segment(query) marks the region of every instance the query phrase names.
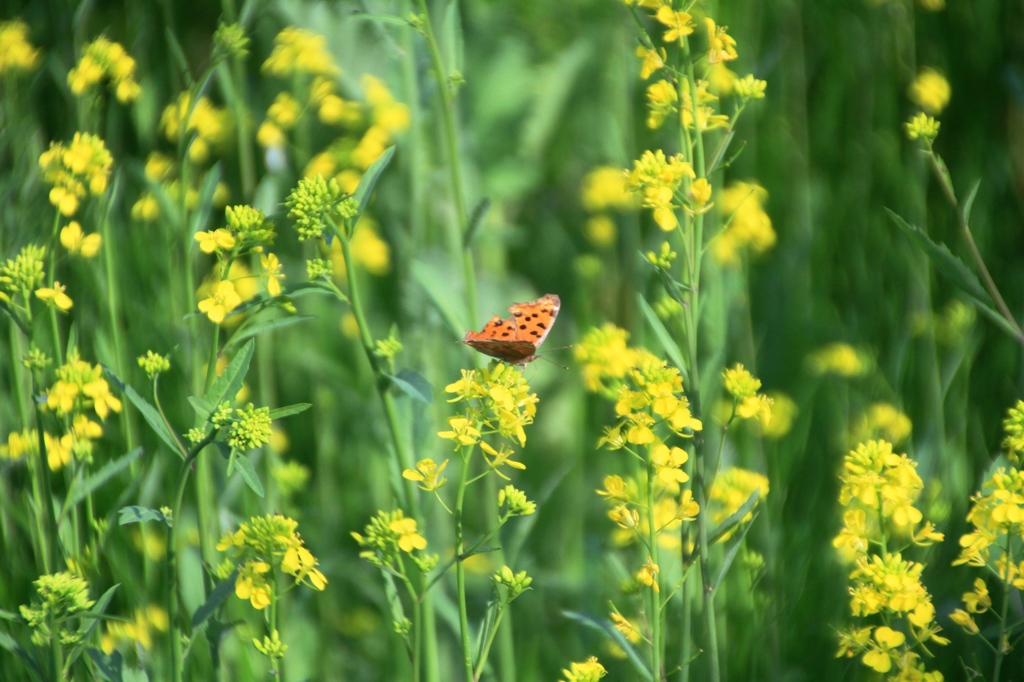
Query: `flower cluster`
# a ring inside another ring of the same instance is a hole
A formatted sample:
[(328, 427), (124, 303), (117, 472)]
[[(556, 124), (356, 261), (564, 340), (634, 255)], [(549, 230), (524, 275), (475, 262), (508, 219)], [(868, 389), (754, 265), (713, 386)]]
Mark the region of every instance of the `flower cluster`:
[(335, 77), (340, 75), (340, 69), (335, 65), (332, 57), (327, 48), (324, 36), (297, 27), (287, 27), (278, 33), (274, 40), (274, 48), (261, 67), (261, 71), (268, 75), (280, 77), (290, 77), (298, 75)]
[[(1019, 541), (1024, 535), (1024, 473), (1018, 467), (998, 467), (974, 497), (966, 519), (974, 529), (959, 539), (961, 550), (953, 565), (967, 565), (985, 569), (985, 577), (976, 577), (972, 590), (961, 595), (965, 608), (955, 610), (949, 617), (969, 634), (989, 638), (990, 634), (976, 623), (975, 616), (991, 611), (998, 622), (997, 644), (991, 645), (1000, 657), (1010, 652), (1016, 642), (1009, 637), (1009, 629), (1013, 619), (1008, 611), (1009, 595), (1015, 590), (1024, 590), (1024, 564)], [(1003, 423), (1006, 436), (1003, 442), (1014, 462), (1019, 464), (1021, 451), (1024, 444), (1024, 401), (1019, 401), (1009, 411)], [(993, 577), (1003, 597), (1001, 608), (994, 608), (987, 581)]]
[(294, 577), (296, 585), (304, 584), (320, 591), (325, 589), (327, 581), (323, 574), (317, 569), (318, 561), (306, 547), (297, 530), (297, 521), (276, 513), (262, 516), (254, 516), (247, 522), (242, 523), (237, 531), (225, 533), (217, 546), (218, 551), (232, 551), (238, 571), (235, 587), (236, 596), (244, 601), (249, 601), (254, 608), (262, 609), (271, 604), (277, 596), (272, 570), (276, 568)]
[(922, 140), (927, 149), (931, 149), (931, 143), (939, 133), (940, 123), (934, 117), (941, 113), (951, 98), (951, 89), (949, 83), (941, 73), (931, 68), (924, 68), (917, 76), (909, 88), (908, 94), (911, 100), (921, 111), (913, 115), (904, 125), (908, 138), (912, 140)]
[(199, 98), (193, 105), (189, 92), (182, 92), (176, 101), (165, 108), (160, 119), (160, 128), (168, 141), (178, 145), (183, 136), (191, 140), (187, 151), (189, 159), (194, 163), (201, 164), (207, 163), (214, 151), (223, 150), (231, 139), (232, 121), (230, 113), (227, 109), (216, 106), (205, 96)]
[(0, 302), (12, 303), (16, 297), (21, 297), (22, 303), (27, 307), (30, 293), (37, 289), (43, 282), (45, 278), (44, 262), (46, 253), (46, 247), (28, 244), (12, 259), (8, 259), (0, 264)]
[[(940, 635), (930, 594), (919, 579), (925, 565), (904, 559), (900, 551), (892, 551), (894, 542), (901, 539), (901, 546), (928, 545), (943, 539), (929, 521), (917, 528), (923, 517), (914, 504), (923, 486), (914, 462), (906, 456), (894, 453), (890, 442), (870, 441), (861, 444), (846, 456), (841, 477), (840, 503), (845, 507), (843, 528), (833, 542), (844, 558), (856, 564), (850, 575), (851, 613), (858, 618), (879, 617), (883, 624), (847, 629), (839, 633), (840, 645), (837, 656), (861, 656), (865, 665), (883, 674), (897, 669), (899, 679), (942, 680), (940, 673), (927, 672), (915, 646), (927, 652), (927, 642), (945, 645), (949, 641)], [(898, 620), (905, 621), (905, 628), (892, 629)]]
[(465, 404), (463, 414), (450, 417), (448, 421), (451, 428), (438, 434), (442, 438), (454, 441), (456, 450), (479, 443), (492, 468), (496, 469), (501, 464), (516, 464), (507, 459), (512, 454), (503, 444), (500, 452), (484, 441), (483, 437), (494, 434), (522, 447), (526, 442), (525, 426), (532, 424), (536, 412), (537, 396), (531, 392), (519, 368), (502, 363), (492, 363), (491, 367), (483, 369), (463, 370), (461, 379), (447, 386), (445, 392), (456, 396), (448, 401), (454, 403), (461, 402)]
[(231, 447), (243, 452), (247, 452), (269, 442), (271, 434), (271, 422), (270, 411), (268, 407), (255, 408), (250, 402), (244, 409), (236, 409), (236, 415), (230, 426), (228, 443)]
[(639, 160), (634, 163), (634, 169), (627, 172), (627, 188), (641, 195), (643, 206), (652, 209), (655, 221), (662, 230), (669, 231), (675, 229), (679, 223), (674, 210), (677, 206), (676, 201), (689, 201), (680, 195), (680, 189), (685, 180), (694, 180), (696, 176), (691, 165), (678, 154), (668, 159), (661, 149), (654, 151), (645, 151)]
[(109, 88), (120, 102), (127, 103), (136, 99), (141, 92), (141, 88), (134, 78), (136, 63), (120, 44), (101, 36), (84, 47), (82, 55), (77, 65), (68, 72), (67, 81), (72, 93), (77, 96), (87, 93), (104, 80), (109, 81)]
[(300, 240), (320, 238), (329, 224), (337, 227), (337, 221), (343, 221), (354, 217), (356, 209), (354, 202), (349, 195), (343, 192), (337, 180), (333, 179), (327, 182), (321, 174), (311, 178), (302, 178), (294, 190), (288, 196), (284, 204), (289, 208), (288, 217), (295, 221)]
[(113, 163), (113, 158), (100, 138), (89, 133), (76, 132), (70, 144), (51, 142), (50, 148), (40, 156), (39, 163), (45, 180), (52, 188), (49, 193), (49, 201), (65, 216), (73, 216), (78, 209), (81, 201), (89, 194), (97, 196), (105, 192)]
[(776, 235), (773, 229), (771, 220), (765, 211), (763, 205), (768, 193), (758, 184), (740, 181), (734, 181), (723, 190), (719, 199), (718, 206), (727, 226), (711, 242), (711, 253), (719, 264), (730, 266), (737, 265), (740, 261), (739, 255), (743, 249), (748, 249), (755, 254), (760, 254), (772, 248), (776, 241)]
[(71, 255), (81, 256), (86, 259), (91, 259), (98, 253), (102, 240), (101, 235), (97, 233), (86, 234), (77, 221), (70, 221), (68, 225), (62, 228), (59, 235), (60, 242)]
[(81, 614), (91, 608), (95, 602), (89, 599), (89, 585), (84, 579), (68, 572), (61, 572), (49, 575), (43, 575), (33, 583), (36, 587), (38, 599), (32, 606), (22, 605), (20, 609), (21, 615), (32, 629), (32, 642), (41, 647), (54, 639), (62, 646), (70, 646), (80, 643), (84, 634), (73, 620), (77, 620)]
[(773, 399), (760, 392), (761, 381), (750, 374), (741, 364), (737, 363), (734, 367), (723, 372), (724, 389), (732, 396), (732, 418), (749, 419), (756, 419), (764, 426), (771, 424)]
[(29, 73), (38, 67), (40, 60), (40, 51), (33, 47), (29, 39), (29, 27), (24, 21), (16, 20), (0, 22), (0, 75)]
[(156, 375), (170, 370), (170, 362), (168, 357), (162, 356), (149, 349), (146, 354), (137, 358), (138, 365), (145, 371), (150, 380), (154, 379)]
[(353, 532), (352, 536), (363, 549), (359, 556), (375, 566), (400, 573), (404, 575), (402, 554), (408, 555), (413, 561), (421, 572), (426, 573), (433, 569), (438, 561), (437, 555), (429, 555), (424, 552), (427, 546), (427, 540), (418, 532), (416, 520), (405, 516), (401, 508), (391, 512), (380, 511), (372, 518), (362, 534)]

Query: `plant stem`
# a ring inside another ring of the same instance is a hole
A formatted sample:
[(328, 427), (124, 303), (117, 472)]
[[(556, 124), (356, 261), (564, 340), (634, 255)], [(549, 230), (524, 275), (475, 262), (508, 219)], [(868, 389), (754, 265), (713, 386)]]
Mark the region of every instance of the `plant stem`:
[(956, 214), (957, 221), (985, 287), (1000, 313), (1015, 332), (1015, 340), (1019, 343), (1024, 344), (1024, 333), (1002, 297), (978, 249), (963, 211), (959, 206), (953, 189), (950, 183), (948, 175), (940, 164), (939, 159), (929, 146), (927, 155), (945, 196)]
[(996, 648), (995, 659), (992, 682), (999, 682), (1000, 678), (1002, 665), (1005, 654), (1009, 649), (1007, 640), (1007, 618), (1009, 602), (1009, 598), (1011, 591), (1010, 570), (1013, 565), (1011, 534), (1007, 531), (1004, 551), (1005, 563), (1004, 574), (1002, 578), (1003, 596), (999, 621), (999, 636)]
[[(349, 301), (359, 329), (360, 339), (367, 359), (374, 373), (374, 385), (381, 400), (398, 468), (402, 470), (413, 467), (413, 456), (406, 446), (393, 396), (389, 391), (390, 381), (384, 374), (374, 353), (373, 339), (370, 334), (362, 303), (362, 297), (348, 240), (339, 232), (338, 238), (341, 243), (349, 288)], [(421, 600), (424, 626), (423, 637), (414, 639), (423, 649), (414, 653), (414, 660), (418, 660), (421, 655), (425, 657), (425, 667), (428, 680), (435, 681), (437, 669), (436, 629), (432, 599), (424, 592)], [(402, 483), (405, 501), (411, 515), (420, 527), (426, 526), (413, 481), (403, 478)], [(338, 296), (344, 298), (329, 280), (328, 282)]]
[[(662, 638), (662, 614), (660, 592), (660, 570), (653, 575), (654, 582), (651, 588), (650, 598), (651, 602), (651, 612), (650, 622), (651, 626), (652, 668), (656, 681), (661, 682), (664, 678), (662, 668), (663, 643)], [(660, 568), (657, 536), (658, 532), (655, 521), (654, 468), (649, 460), (646, 464), (646, 482), (648, 526), (648, 542), (650, 546), (651, 562)]]
[(449, 246), (453, 254), (461, 253), (468, 320), (476, 317), (477, 301), (473, 252), (469, 244), (464, 243), (468, 228), (468, 214), (463, 183), (455, 122), (454, 99), (435, 35), (426, 0), (418, 0), (423, 22), (423, 33), (426, 39), (442, 102), (441, 109), (453, 199), (458, 222), (454, 224), (449, 223)]
[[(53, 341), (55, 362), (59, 366), (64, 364), (64, 355), (60, 337), (57, 313), (56, 301), (54, 299), (48, 303)], [(54, 288), (56, 274), (55, 270), (56, 254), (58, 242), (58, 230), (60, 222), (60, 214), (59, 210), (55, 210), (55, 215), (51, 237), (51, 246), (48, 285), (50, 288)], [(27, 301), (25, 305), (29, 305)]]
[[(457, 588), (458, 596), (460, 631), (467, 682), (474, 682), (474, 677), (467, 608), (464, 560), (459, 559), (456, 564)], [(470, 457), (463, 449), (462, 468), (455, 509), (455, 532), (456, 556), (461, 557), (463, 550), (463, 520), (464, 496), (467, 485)]]

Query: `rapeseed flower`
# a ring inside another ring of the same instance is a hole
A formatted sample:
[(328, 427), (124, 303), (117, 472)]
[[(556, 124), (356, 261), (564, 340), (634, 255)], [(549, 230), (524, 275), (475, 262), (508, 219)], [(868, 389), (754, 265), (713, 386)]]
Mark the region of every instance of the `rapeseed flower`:
[(635, 200), (633, 195), (629, 192), (621, 169), (610, 166), (599, 166), (589, 171), (583, 180), (581, 191), (581, 202), (585, 210), (592, 213), (610, 209), (619, 209), (623, 210), (635, 207)]
[(861, 376), (867, 373), (873, 365), (873, 360), (869, 354), (845, 343), (837, 342), (822, 347), (813, 352), (807, 359), (809, 367), (813, 373), (818, 375), (831, 374), (846, 378), (851, 378)]
[(101, 36), (84, 47), (82, 55), (77, 65), (68, 72), (67, 81), (72, 93), (77, 96), (81, 96), (105, 79), (109, 81), (109, 87), (120, 102), (125, 103), (135, 100), (141, 92), (141, 88), (134, 78), (136, 62), (124, 49), (120, 44)]
[(676, 194), (684, 180), (697, 178), (691, 166), (680, 154), (667, 158), (662, 150), (644, 152), (641, 158), (635, 162), (633, 170), (627, 172), (627, 187), (632, 191), (641, 195), (643, 206), (653, 209), (654, 222), (663, 230), (670, 231), (676, 228), (678, 221), (674, 211), (676, 207)]
[(24, 74), (35, 70), (39, 66), (41, 54), (38, 48), (33, 47), (29, 39), (29, 26), (23, 21), (19, 19), (0, 22), (0, 77), (9, 74)]
[(213, 152), (223, 150), (231, 140), (232, 123), (231, 114), (227, 109), (216, 106), (205, 96), (199, 98), (189, 113), (192, 102), (189, 92), (182, 92), (176, 101), (165, 108), (160, 119), (159, 127), (170, 142), (177, 144), (184, 134), (191, 137), (188, 152), (189, 159), (195, 164), (204, 164), (209, 160)]
[(937, 137), (941, 124), (931, 116), (924, 113), (918, 113), (911, 118), (908, 122), (904, 124), (908, 138), (912, 140), (921, 139), (928, 144)]
[(89, 610), (95, 602), (89, 598), (89, 584), (82, 578), (69, 572), (60, 572), (55, 574), (43, 575), (32, 583), (36, 586), (36, 598), (31, 606), (21, 605), (20, 612), (28, 626), (33, 630), (31, 639), (35, 645), (43, 646), (55, 639), (62, 646), (72, 646), (81, 642), (84, 632), (80, 630), (77, 621), (83, 613)]
[(97, 233), (85, 234), (80, 225), (77, 221), (70, 221), (68, 225), (61, 229), (59, 237), (61, 243), (72, 255), (80, 255), (88, 260), (97, 254), (101, 245), (102, 237)]
[(45, 180), (52, 188), (49, 193), (49, 200), (65, 217), (74, 215), (83, 199), (90, 194), (97, 196), (105, 192), (114, 160), (100, 137), (87, 133), (76, 132), (71, 142), (67, 144), (52, 142), (49, 149), (40, 156), (39, 163)]
[(290, 77), (300, 74), (335, 78), (342, 72), (335, 64), (333, 58), (327, 48), (325, 37), (316, 33), (295, 27), (285, 27), (274, 37), (274, 48), (261, 67), (263, 73), (279, 77)]
[(34, 292), (39, 299), (44, 301), (47, 305), (52, 306), (63, 312), (68, 311), (73, 305), (72, 299), (66, 294), (66, 287), (58, 282), (54, 282), (52, 287), (41, 287)]
[(909, 98), (927, 114), (934, 116), (940, 114), (945, 108), (951, 98), (951, 89), (949, 83), (941, 73), (931, 68), (924, 68), (918, 74), (909, 89)]
[(597, 657), (592, 656), (584, 662), (575, 662), (571, 663), (569, 669), (563, 669), (562, 674), (566, 679), (560, 682), (596, 682), (607, 675), (607, 670), (598, 661)]

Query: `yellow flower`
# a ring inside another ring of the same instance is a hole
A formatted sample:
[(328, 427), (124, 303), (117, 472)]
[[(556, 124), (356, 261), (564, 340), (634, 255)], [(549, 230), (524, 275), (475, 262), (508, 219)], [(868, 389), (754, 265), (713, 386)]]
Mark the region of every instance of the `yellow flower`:
[(959, 625), (969, 634), (976, 635), (980, 633), (979, 627), (978, 626), (971, 615), (965, 611), (960, 609), (955, 609), (950, 615), (950, 620)]
[(415, 550), (421, 550), (426, 548), (427, 544), (426, 539), (417, 532), (417, 523), (415, 519), (405, 517), (394, 520), (389, 525), (390, 529), (400, 535), (398, 542), (399, 548), (407, 553), (411, 553)]
[(753, 100), (764, 98), (767, 84), (766, 81), (757, 79), (752, 75), (749, 75), (737, 80), (734, 85), (734, 90), (735, 94), (742, 98)]
[(65, 293), (66, 287), (62, 285), (58, 282), (54, 282), (53, 287), (45, 287), (37, 289), (35, 293), (38, 298), (62, 311), (68, 311), (73, 305), (71, 298)]
[(68, 225), (63, 228), (60, 233), (60, 242), (67, 250), (73, 254), (78, 254), (87, 259), (94, 257), (97, 253), (101, 244), (101, 235), (94, 233), (86, 235), (77, 221), (71, 221)]
[(285, 130), (289, 130), (293, 128), (297, 122), (301, 113), (301, 108), (298, 102), (287, 92), (280, 92), (267, 110), (268, 119), (280, 128)]
[(727, 34), (727, 27), (716, 26), (714, 20), (705, 16), (705, 25), (709, 40), (708, 62), (712, 65), (719, 63), (736, 59), (738, 56), (736, 49), (736, 40)]
[(286, 27), (280, 31), (274, 39), (274, 48), (260, 70), (273, 76), (286, 77), (299, 74), (319, 75), (333, 77), (340, 75), (340, 69), (333, 63), (333, 59), (328, 49), (324, 36), (305, 30), (294, 27)]
[(440, 475), (446, 467), (448, 462), (447, 458), (439, 467), (433, 459), (427, 458), (417, 462), (415, 469), (405, 469), (402, 474), (405, 479), (414, 481), (421, 484), (418, 487), (422, 490), (429, 492), (435, 491), (446, 485), (447, 479)]
[(763, 437), (770, 439), (778, 439), (788, 434), (792, 427), (793, 422), (799, 410), (794, 400), (782, 392), (774, 391), (768, 394), (769, 399), (772, 400), (771, 413), (771, 421), (767, 424), (761, 424), (761, 433)]
[(9, 21), (0, 22), (0, 75), (26, 73), (36, 69), (40, 61), (40, 50), (33, 47), (29, 41), (29, 28), (27, 24), (19, 19)]
[(479, 441), (480, 432), (473, 426), (469, 419), (461, 416), (453, 416), (448, 419), (448, 424), (452, 427), (452, 431), (446, 431), (438, 432), (438, 436), (445, 439), (450, 439), (456, 441), (456, 449), (460, 446), (472, 445)]
[(663, 34), (663, 40), (668, 43), (673, 43), (681, 40), (682, 37), (689, 35), (693, 33), (694, 28), (691, 22), (692, 16), (686, 12), (680, 12), (674, 11), (670, 5), (662, 5), (658, 10), (656, 14), (656, 19), (670, 29)]
[(280, 281), (284, 279), (285, 275), (281, 272), (282, 266), (276, 255), (272, 253), (260, 255), (260, 261), (266, 278), (267, 290), (270, 296), (276, 296), (280, 295), (282, 291)]
[(241, 303), (242, 299), (236, 291), (235, 286), (231, 281), (223, 280), (217, 285), (216, 290), (210, 297), (199, 302), (198, 307), (201, 312), (207, 315), (211, 322), (218, 324), (224, 321), (227, 314)]
[(234, 237), (226, 228), (219, 228), (211, 232), (201, 231), (196, 232), (194, 236), (194, 241), (199, 242), (200, 250), (208, 254), (214, 253), (216, 251), (228, 251), (234, 248), (236, 241)]
[(616, 243), (617, 235), (617, 230), (615, 222), (608, 215), (602, 214), (588, 218), (584, 228), (584, 235), (589, 243), (596, 248), (608, 248), (612, 246)]
[(656, 71), (664, 67), (667, 54), (663, 48), (659, 49), (652, 49), (641, 46), (637, 46), (636, 55), (644, 60), (641, 67), (641, 78), (645, 80), (651, 76)]
[(100, 195), (106, 190), (108, 179), (114, 160), (100, 137), (87, 133), (76, 132), (71, 142), (67, 144), (52, 142), (49, 149), (39, 156), (39, 164), (46, 182), (52, 186), (49, 195), (50, 202), (65, 216), (72, 216), (77, 210), (81, 201), (89, 194)]
[(946, 106), (950, 100), (951, 90), (949, 83), (941, 73), (931, 68), (925, 68), (920, 71), (909, 89), (909, 98), (926, 113), (932, 115), (938, 115)]
[(124, 49), (121, 45), (102, 36), (85, 46), (81, 59), (76, 66), (68, 72), (67, 81), (73, 94), (77, 96), (81, 95), (105, 78), (109, 80), (109, 86), (119, 101), (125, 104), (137, 98), (141, 91), (139, 84), (134, 79), (136, 62)]
[(905, 635), (886, 626), (881, 626), (875, 629), (874, 637), (879, 647), (873, 648), (864, 655), (863, 662), (869, 667), (880, 673), (886, 673), (891, 669), (893, 655), (889, 652), (905, 643)]
[(655, 446), (651, 454), (651, 462), (655, 469), (658, 480), (664, 485), (671, 483), (683, 483), (689, 480), (689, 476), (680, 468), (688, 459), (688, 454), (682, 449), (678, 447), (670, 447), (663, 443)]
[(592, 656), (585, 662), (579, 663), (575, 662), (571, 663), (569, 669), (565, 669), (561, 672), (566, 678), (563, 682), (596, 682), (607, 674), (606, 669), (599, 663), (597, 658)]
[(271, 567), (268, 563), (261, 561), (247, 561), (243, 566), (239, 567), (239, 574), (236, 580), (235, 587), (236, 596), (244, 601), (248, 600), (254, 608), (261, 610), (271, 604), (271, 585), (264, 575), (270, 571)]
[(648, 556), (645, 562), (636, 575), (637, 581), (652, 588), (654, 592), (659, 592), (660, 588), (657, 578), (660, 569), (658, 565), (654, 563), (652, 557)]

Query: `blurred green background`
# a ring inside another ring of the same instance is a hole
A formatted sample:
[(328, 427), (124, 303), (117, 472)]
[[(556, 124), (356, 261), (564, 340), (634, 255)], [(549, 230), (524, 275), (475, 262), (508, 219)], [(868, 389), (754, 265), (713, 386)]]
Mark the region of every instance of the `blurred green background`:
[[(726, 450), (729, 461), (774, 474), (766, 510), (749, 536), (767, 571), (751, 594), (733, 570), (720, 601), (727, 679), (870, 679), (857, 660), (836, 659), (835, 629), (849, 621), (845, 573), (830, 544), (840, 525), (837, 472), (851, 423), (874, 401), (894, 403), (911, 417), (915, 430), (902, 447), (941, 488), (926, 488), (925, 517), (938, 520), (947, 542), (917, 555), (951, 645), (935, 652), (948, 680), (990, 655), (946, 619), (975, 574), (951, 567), (970, 497), (998, 452), (1003, 414), (1022, 394), (1021, 349), (983, 317), (956, 343), (942, 343), (923, 323), (958, 295), (885, 215), (889, 207), (967, 260), (954, 216), (901, 125), (914, 111), (906, 90), (922, 66), (943, 71), (953, 88), (937, 143), (961, 199), (981, 180), (971, 222), (980, 249), (1012, 312), (1024, 303), (1024, 6), (1021, 0), (952, 0), (939, 12), (906, 2), (732, 0), (709, 9), (740, 43), (734, 71), (768, 80), (767, 97), (744, 113), (735, 138), (746, 145), (724, 177), (763, 184), (778, 244), (736, 270), (708, 265), (708, 295), (717, 305), (704, 347), (710, 363), (744, 362), (771, 389), (790, 394), (801, 410), (789, 435), (764, 446), (742, 439)], [(656, 299), (660, 287), (637, 252), (658, 247), (663, 238), (647, 212), (617, 215), (618, 242), (600, 249), (584, 238), (580, 185), (594, 166), (628, 167), (646, 149), (673, 148), (667, 133), (647, 130), (634, 24), (624, 4), (610, 0), (465, 0), (432, 5), (446, 60), (466, 78), (456, 100), (468, 205), (491, 200), (477, 237), (479, 319), (459, 321), (469, 330), (514, 302), (557, 292), (563, 305), (548, 347), (572, 345), (588, 328), (609, 320), (631, 331), (633, 343), (661, 351), (637, 307), (636, 292)], [(26, 20), (45, 60), (33, 77), (3, 84), (4, 96), (32, 123), (0, 132), (0, 256), (47, 235), (53, 215), (34, 162), (51, 140), (69, 139), (76, 128), (76, 104), (64, 80), (82, 44), (103, 33), (134, 55), (143, 95), (132, 107), (109, 102), (103, 132), (122, 181), (111, 212), (113, 240), (129, 346), (126, 365), (149, 348), (172, 355), (173, 372), (162, 384), (170, 421), (188, 425), (188, 325), (168, 314), (167, 287), (190, 266), (168, 255), (166, 230), (129, 219), (150, 150), (172, 151), (155, 126), (160, 112), (184, 88), (165, 31), (178, 37), (194, 75), (205, 63), (223, 7), (214, 2), (5, 2), (0, 17)], [(331, 583), (323, 594), (296, 592), (285, 616), (293, 642), (287, 679), (389, 680), (406, 675), (378, 573), (360, 559), (350, 531), (360, 531), (375, 510), (392, 508), (395, 481), (381, 412), (359, 344), (340, 331), (341, 307), (306, 298), (296, 304), (316, 319), (261, 338), (249, 383), (258, 404), (314, 403), (314, 409), (279, 424), (288, 437), (287, 457), (308, 466), (314, 477), (290, 510)], [(366, 12), (404, 17), (414, 8), (403, 2), (252, 2), (247, 76), (253, 121), (259, 122), (282, 84), (258, 71), (279, 29), (290, 24), (321, 32), (342, 70), (341, 91), (357, 93), (362, 73), (376, 74), (413, 116), (370, 209), (390, 250), (390, 269), (379, 276), (363, 272), (375, 337), (396, 326), (406, 349), (399, 362), (424, 374), (436, 390), (427, 410), (401, 402), (417, 456), (447, 457), (435, 433), (452, 411), (440, 392), (473, 362), (423, 285), (460, 300), (461, 270), (445, 248), (445, 226), (453, 217), (433, 79), (424, 45), (410, 29), (359, 15)], [(585, 393), (569, 349), (547, 355), (570, 370), (536, 362), (526, 372), (541, 401), (516, 483), (540, 508), (503, 539), (509, 564), (534, 576), (533, 591), (516, 602), (511, 617), (518, 680), (553, 680), (569, 662), (597, 654), (615, 679), (631, 679), (629, 665), (610, 657), (599, 635), (562, 616), (563, 609), (602, 616), (619, 583), (604, 506), (594, 493), (621, 455), (596, 449), (602, 426), (612, 422), (611, 405)], [(114, 366), (112, 343), (102, 322), (107, 285), (88, 267), (64, 263), (62, 271), (77, 292), (74, 318), (84, 357)], [(99, 506), (167, 503), (175, 470), (136, 415), (149, 473), (125, 489), (105, 490)], [(274, 215), (302, 168), (270, 169), (260, 157), (256, 195), (245, 196), (232, 150), (221, 156), (233, 203), (251, 202)], [(808, 371), (807, 355), (839, 340), (871, 353), (877, 368), (860, 379), (819, 378)], [(37, 575), (23, 538), (6, 535), (0, 581), (0, 609), (17, 610)], [(273, 512), (234, 479), (222, 488), (220, 524), (225, 528), (251, 513)], [(253, 679), (260, 668), (245, 638), (227, 635), (224, 679)], [(282, 215), (276, 248), (291, 282), (301, 280), (302, 252)], [(129, 613), (155, 584), (151, 575), (119, 589), (113, 611)], [(0, 393), (13, 393), (11, 333), (0, 334)], [(111, 560), (129, 574), (144, 565), (126, 533)], [(443, 514), (425, 499), (434, 521), (425, 532), (433, 547), (451, 545)], [(457, 642), (453, 601), (438, 604), (446, 647)], [(0, 400), (0, 437), (22, 428), (12, 401)], [(470, 612), (482, 613), (491, 566), (482, 567)], [(5, 493), (25, 485), (23, 471), (4, 467)], [(11, 655), (0, 649), (0, 669), (24, 677)], [(110, 455), (124, 452), (116, 429), (108, 430)], [(597, 274), (577, 267), (584, 255), (600, 259)], [(220, 104), (225, 96), (216, 77), (207, 94)], [(1020, 652), (1008, 659), (1007, 670), (1024, 670)], [(144, 374), (133, 367), (128, 379), (143, 387)], [(441, 652), (445, 667), (457, 656), (454, 648)]]

